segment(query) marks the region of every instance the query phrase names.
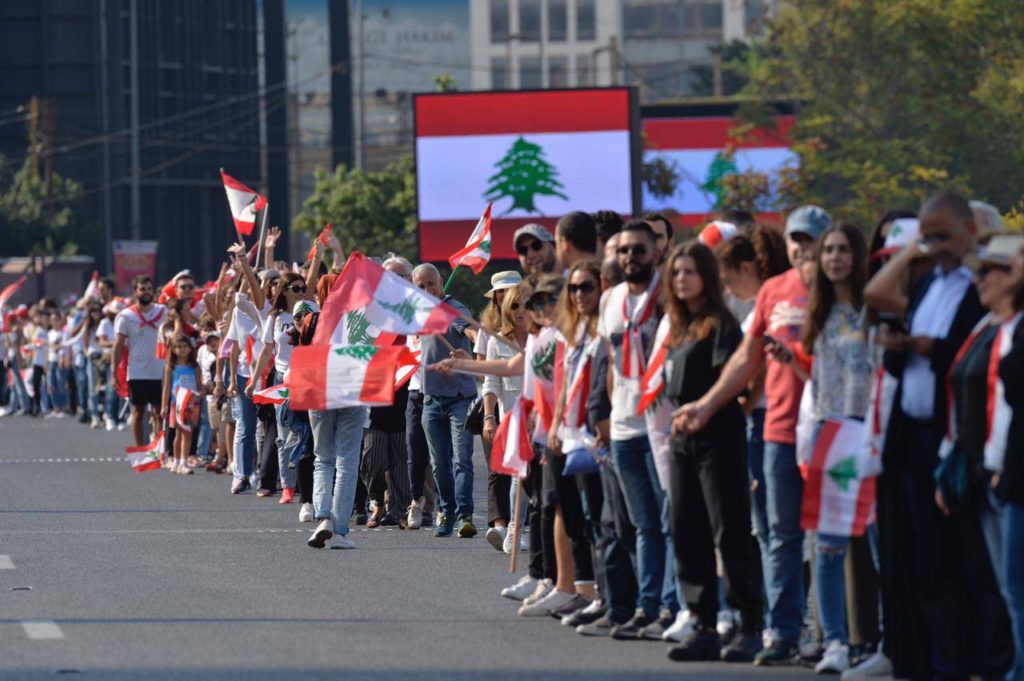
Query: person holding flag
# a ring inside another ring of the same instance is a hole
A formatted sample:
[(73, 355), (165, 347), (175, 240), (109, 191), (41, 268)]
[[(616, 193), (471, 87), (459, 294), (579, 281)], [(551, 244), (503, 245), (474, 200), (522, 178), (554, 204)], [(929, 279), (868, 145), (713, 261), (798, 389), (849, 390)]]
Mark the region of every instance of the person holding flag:
[[(683, 420), (677, 417), (672, 424), (671, 452), (668, 463), (671, 524), (678, 583), (694, 622), (688, 633), (667, 652), (670, 659), (681, 661), (704, 661), (751, 662), (761, 649), (762, 611), (760, 574), (751, 534), (744, 415), (735, 397), (718, 410), (699, 431), (686, 432)], [(676, 406), (699, 398), (712, 387), (742, 338), (741, 328), (724, 301), (715, 257), (707, 246), (695, 239), (675, 247), (667, 257), (663, 277), (663, 295), (669, 328), (663, 367), (666, 397)], [(721, 555), (726, 587), (725, 601), (741, 613), (742, 627), (723, 648), (716, 626), (719, 606), (715, 550)]]
[(157, 358), (157, 346), (160, 329), (166, 314), (166, 308), (162, 305), (154, 303), (155, 290), (152, 279), (140, 274), (133, 279), (132, 288), (136, 302), (118, 314), (114, 321), (115, 340), (112, 353), (113, 370), (120, 383), (122, 372), (122, 363), (126, 362), (126, 376), (129, 400), (131, 405), (131, 425), (136, 446), (142, 446), (146, 443), (144, 422), (147, 406), (151, 408), (151, 416), (155, 419), (162, 410), (162, 392), (163, 362)]
[(172, 454), (169, 471), (182, 475), (190, 475), (194, 472), (188, 461), (195, 429), (199, 421), (199, 401), (205, 389), (197, 359), (197, 350), (191, 337), (183, 333), (174, 335), (168, 354), (163, 381), (163, 397), (161, 418), (168, 431)]

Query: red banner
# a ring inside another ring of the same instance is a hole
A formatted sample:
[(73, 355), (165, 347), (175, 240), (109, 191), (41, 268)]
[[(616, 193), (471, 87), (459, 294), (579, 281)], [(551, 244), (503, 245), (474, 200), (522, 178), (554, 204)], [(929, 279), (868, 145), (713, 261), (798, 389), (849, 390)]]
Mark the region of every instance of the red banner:
[(121, 240), (113, 242), (113, 257), (117, 291), (124, 292), (130, 289), (132, 279), (138, 275), (146, 275), (154, 279), (156, 272), (156, 259), (158, 247), (158, 241), (142, 241)]

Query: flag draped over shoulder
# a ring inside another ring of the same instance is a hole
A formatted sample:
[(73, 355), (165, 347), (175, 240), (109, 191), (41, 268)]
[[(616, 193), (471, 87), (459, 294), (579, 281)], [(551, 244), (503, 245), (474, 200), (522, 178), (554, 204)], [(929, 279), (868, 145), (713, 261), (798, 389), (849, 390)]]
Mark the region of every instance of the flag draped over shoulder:
[(298, 410), (324, 410), (355, 406), (385, 406), (393, 403), (396, 386), (396, 371), (400, 365), (414, 360), (406, 346), (350, 345), (342, 346), (322, 345), (296, 346), (291, 358), (291, 366), (285, 383), (292, 408)]
[(247, 236), (251, 234), (254, 228), (257, 213), (267, 205), (267, 199), (258, 193), (227, 174), (221, 169), (221, 175), (233, 220), (238, 233)]
[(454, 308), (428, 293), (419, 289), (398, 275), (388, 272), (361, 253), (357, 251), (352, 253), (334, 284), (323, 306), (312, 345), (321, 345), (333, 342), (336, 330), (344, 315), (353, 310), (360, 310), (368, 322), (383, 332), (402, 335), (445, 333), (459, 314)]
[(865, 475), (863, 463), (863, 422), (853, 419), (836, 419), (824, 421), (815, 441), (810, 461), (805, 468), (805, 483), (801, 514), (801, 525), (803, 529), (841, 536), (861, 536), (874, 518), (876, 491), (876, 477)]
[(164, 431), (159, 431), (150, 443), (145, 445), (126, 448), (126, 455), (135, 472), (139, 473), (159, 469), (164, 459)]
[(461, 265), (470, 268), (474, 274), (479, 274), (489, 262), (491, 257), (491, 219), (492, 203), (488, 203), (487, 207), (474, 229), (465, 247), (449, 257), (448, 261), (453, 269)]

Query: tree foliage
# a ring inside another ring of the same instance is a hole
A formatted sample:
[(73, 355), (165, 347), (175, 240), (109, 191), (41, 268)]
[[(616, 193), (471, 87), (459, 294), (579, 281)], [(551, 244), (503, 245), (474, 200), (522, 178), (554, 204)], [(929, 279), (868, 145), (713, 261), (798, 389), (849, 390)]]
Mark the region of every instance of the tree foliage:
[[(1019, 202), (1024, 184), (1024, 126), (1020, 125), (1024, 101), (1024, 4), (1017, 0), (793, 0), (780, 4), (765, 39), (754, 44), (742, 60), (750, 81), (746, 91), (765, 101), (792, 100), (799, 113), (792, 134), (801, 165), (792, 176), (767, 182), (782, 187), (775, 199), (757, 196), (757, 185), (765, 180), (753, 174), (729, 181), (727, 201), (768, 202), (782, 211), (796, 202), (817, 202), (842, 216), (870, 224), (890, 206), (915, 207), (926, 194), (941, 189), (958, 189), (1007, 210)], [(746, 128), (763, 121), (765, 110), (749, 106), (740, 112)]]
[(16, 256), (27, 255), (33, 252), (70, 255), (78, 249), (72, 238), (79, 218), (77, 208), (82, 198), (82, 186), (77, 182), (53, 173), (48, 191), (46, 178), (32, 174), (28, 161), (19, 169), (15, 169), (6, 158), (0, 155), (0, 235), (0, 256)]

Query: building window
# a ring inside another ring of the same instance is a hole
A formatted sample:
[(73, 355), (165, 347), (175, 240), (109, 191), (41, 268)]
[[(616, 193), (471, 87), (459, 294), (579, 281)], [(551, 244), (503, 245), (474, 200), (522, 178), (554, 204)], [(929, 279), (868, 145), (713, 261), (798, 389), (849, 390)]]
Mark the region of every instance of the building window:
[(567, 38), (567, 25), (568, 21), (567, 14), (567, 0), (548, 0), (548, 41), (553, 42), (564, 42)]
[[(623, 28), (625, 40), (678, 39), (683, 34), (683, 17), (684, 11), (677, 0), (642, 0), (623, 5)], [(687, 5), (685, 9), (689, 10), (691, 6)]]
[(509, 38), (509, 0), (490, 0), (490, 21), (491, 43), (503, 43)]
[(519, 85), (521, 89), (540, 89), (542, 85), (541, 61), (539, 57), (519, 57)]
[(712, 39), (721, 40), (723, 19), (721, 1), (690, 2), (685, 6), (683, 20), (683, 36), (691, 39)]
[(563, 56), (553, 56), (548, 58), (548, 87), (553, 88), (564, 88), (569, 86), (568, 77), (569, 71), (568, 58)]
[(745, 4), (745, 31), (747, 36), (759, 36), (763, 35), (769, 14), (769, 7), (765, 0), (748, 0)]
[(596, 15), (595, 0), (576, 0), (577, 4), (576, 25), (576, 41), (591, 41), (596, 39)]
[(591, 56), (587, 55), (578, 55), (576, 58), (576, 85), (579, 87), (590, 86), (594, 85), (593, 74), (593, 60)]
[(519, 39), (524, 42), (536, 42), (540, 39), (541, 23), (540, 0), (519, 0)]
[(490, 62), (491, 82), (492, 89), (499, 90), (508, 89), (508, 65), (506, 59), (502, 57), (500, 58), (491, 58)]

